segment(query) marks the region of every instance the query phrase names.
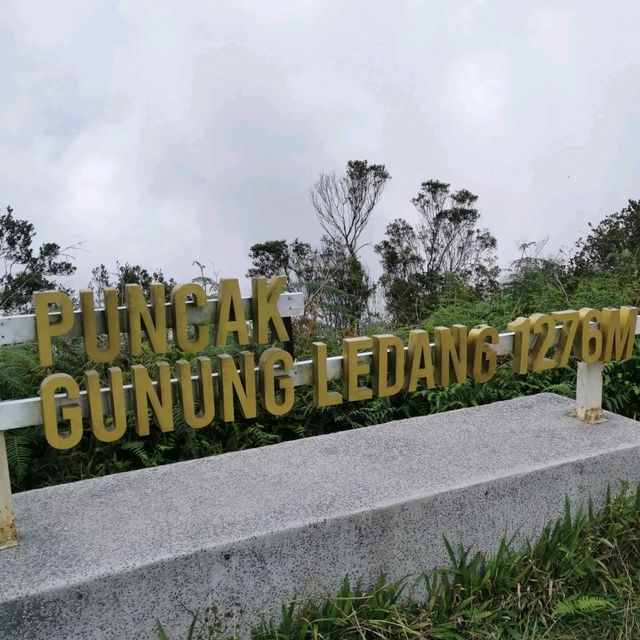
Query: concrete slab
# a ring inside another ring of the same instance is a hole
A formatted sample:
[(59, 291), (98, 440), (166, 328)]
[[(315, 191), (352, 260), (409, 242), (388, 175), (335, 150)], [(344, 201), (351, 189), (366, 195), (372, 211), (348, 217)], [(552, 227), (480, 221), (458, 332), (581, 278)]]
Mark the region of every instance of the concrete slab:
[(245, 609), (240, 621), (245, 629), (263, 616), (278, 616), (282, 602), (299, 595), (314, 597), (335, 592), (346, 574), (369, 585), (384, 571), (392, 578), (414, 574), (447, 562), (441, 538), (490, 552), (505, 532), (517, 540), (536, 535), (547, 521), (561, 515), (566, 495), (575, 503), (602, 496), (608, 484), (623, 479), (640, 482), (640, 423), (608, 413), (599, 424), (585, 424), (570, 416), (574, 402), (549, 393), (230, 454), (37, 490), (14, 496), (20, 546), (0, 553), (0, 639), (87, 640), (154, 638), (154, 621), (160, 619), (173, 637), (182, 638), (192, 617), (187, 610), (200, 610), (215, 604), (221, 612)]

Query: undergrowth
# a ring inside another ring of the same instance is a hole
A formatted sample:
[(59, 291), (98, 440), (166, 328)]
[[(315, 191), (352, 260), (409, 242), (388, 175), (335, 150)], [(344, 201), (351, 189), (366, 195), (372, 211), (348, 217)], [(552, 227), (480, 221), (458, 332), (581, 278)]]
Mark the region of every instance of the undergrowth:
[[(608, 492), (602, 509), (594, 511), (592, 504), (573, 515), (567, 501), (564, 517), (546, 527), (536, 543), (516, 549), (504, 538), (495, 555), (473, 554), (444, 540), (449, 556), (449, 565), (422, 576), (393, 582), (382, 576), (372, 588), (366, 590), (345, 580), (338, 593), (322, 602), (297, 600), (283, 605), (280, 623), (266, 623), (251, 633), (252, 640), (365, 640), (369, 639), (472, 640), (476, 639), (637, 640), (640, 635), (640, 490), (633, 492), (624, 489), (613, 497)], [(236, 637), (239, 626), (236, 612), (224, 614), (214, 607), (193, 616), (190, 628), (180, 639), (195, 640)], [(157, 640), (173, 640), (161, 623), (157, 622)]]
[[(382, 423), (391, 420), (430, 414), (524, 396), (547, 391), (575, 398), (575, 361), (567, 368), (523, 375), (514, 374), (509, 359), (498, 365), (495, 377), (487, 384), (479, 384), (469, 380), (467, 384), (452, 384), (446, 388), (422, 389), (410, 394), (402, 392), (396, 396), (323, 408), (313, 407), (311, 388), (297, 387), (293, 410), (281, 417), (272, 416), (260, 408), (256, 419), (225, 423), (216, 418), (206, 429), (194, 430), (185, 424), (177, 403), (174, 407), (174, 432), (165, 433), (153, 428), (149, 437), (138, 438), (133, 427), (133, 414), (129, 416), (130, 427), (121, 441), (109, 444), (98, 441), (87, 432), (80, 445), (67, 451), (56, 451), (46, 444), (41, 426), (6, 432), (6, 445), (13, 490), (18, 491), (217, 454)], [(7, 399), (37, 396), (39, 383), (47, 373), (38, 366), (35, 344), (0, 349), (0, 398)], [(629, 360), (604, 364), (604, 408), (635, 419), (640, 412), (640, 356)], [(72, 341), (59, 351), (56, 370), (72, 372), (78, 379), (82, 379), (83, 369), (80, 345)], [(146, 352), (141, 360), (152, 372), (160, 356)], [(168, 358), (172, 364), (185, 354), (175, 353)], [(122, 362), (125, 378), (132, 362)]]

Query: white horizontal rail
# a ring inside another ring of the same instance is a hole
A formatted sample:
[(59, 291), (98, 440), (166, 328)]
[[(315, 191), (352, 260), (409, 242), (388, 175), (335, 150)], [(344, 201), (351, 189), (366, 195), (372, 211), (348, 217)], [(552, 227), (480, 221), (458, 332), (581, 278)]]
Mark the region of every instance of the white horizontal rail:
[[(42, 418), (40, 398), (33, 398), (3, 401), (0, 405), (0, 432), (29, 426), (42, 425)], [(311, 360), (306, 360), (295, 363), (292, 369), (287, 372), (293, 378), (294, 386), (310, 385), (313, 381), (313, 364)], [(493, 348), (499, 356), (505, 356), (512, 353), (514, 332), (507, 332), (499, 335), (499, 342), (495, 346), (486, 345)], [(327, 377), (331, 380), (340, 379), (342, 375), (342, 363), (343, 357), (340, 355), (327, 358)], [(86, 392), (82, 390), (80, 400), (69, 400), (62, 393), (58, 397), (58, 405), (81, 402), (83, 417), (88, 417), (88, 404), (86, 398)], [(127, 410), (132, 409), (133, 405), (132, 385), (124, 385), (125, 399)], [(103, 405), (107, 411), (110, 406), (109, 397), (110, 389), (102, 389)], [(372, 352), (361, 352), (358, 357), (358, 361), (372, 363)], [(174, 394), (177, 386), (177, 378), (171, 380)], [(636, 326), (636, 335), (640, 334), (640, 318)], [(556, 340), (560, 329), (559, 325), (556, 329)], [(217, 380), (218, 374), (214, 373), (212, 377)], [(195, 384), (197, 376), (192, 377)]]
[[(36, 341), (36, 331), (35, 314), (28, 315), (0, 317), (0, 345), (9, 345)], [(200, 324), (214, 324), (217, 312), (217, 299), (209, 299), (204, 307), (197, 307), (191, 302), (187, 302), (187, 323), (191, 325)], [(282, 317), (300, 317), (304, 311), (304, 293), (281, 293), (278, 303), (278, 309)], [(82, 333), (81, 311), (77, 310), (74, 314), (74, 325), (66, 337), (81, 337)], [(95, 313), (97, 333), (105, 333), (106, 329), (104, 309), (97, 309)], [(252, 312), (251, 297), (242, 297), (244, 314), (248, 321), (252, 319)], [(119, 310), (121, 333), (125, 333), (127, 325), (126, 318), (126, 307), (122, 306)], [(169, 312), (171, 305), (166, 303), (167, 310), (166, 319), (168, 328), (172, 328), (172, 316)], [(55, 321), (61, 317), (59, 313), (53, 312), (48, 315)]]

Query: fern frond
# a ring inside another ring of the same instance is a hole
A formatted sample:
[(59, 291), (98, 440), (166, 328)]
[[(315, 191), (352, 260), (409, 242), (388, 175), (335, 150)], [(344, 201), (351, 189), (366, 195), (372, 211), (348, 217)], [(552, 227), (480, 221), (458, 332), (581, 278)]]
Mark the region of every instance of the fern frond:
[(147, 455), (145, 447), (144, 441), (140, 440), (132, 440), (122, 444), (121, 448), (126, 451), (130, 452), (142, 461), (146, 459)]
[(614, 606), (610, 601), (602, 597), (592, 596), (572, 596), (558, 603), (555, 607), (552, 614), (554, 618), (559, 618), (567, 616), (574, 616), (578, 614), (590, 614), (604, 610), (613, 608)]
[(8, 461), (10, 472), (10, 476), (14, 484), (21, 484), (24, 479), (30, 470), (35, 447), (42, 439), (42, 434), (40, 428), (26, 428), (9, 431), (5, 434), (5, 441)]

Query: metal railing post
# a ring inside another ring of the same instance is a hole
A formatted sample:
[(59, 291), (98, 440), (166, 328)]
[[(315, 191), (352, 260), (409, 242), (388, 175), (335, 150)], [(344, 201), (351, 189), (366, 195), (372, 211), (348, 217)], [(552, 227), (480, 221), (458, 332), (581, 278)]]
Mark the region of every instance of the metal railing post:
[(579, 361), (578, 366), (576, 386), (576, 414), (579, 419), (588, 422), (593, 422), (598, 420), (602, 416), (603, 364), (600, 360), (589, 364)]
[(11, 488), (4, 433), (0, 431), (0, 550), (16, 546), (18, 543), (12, 504)]

